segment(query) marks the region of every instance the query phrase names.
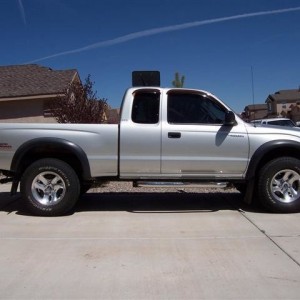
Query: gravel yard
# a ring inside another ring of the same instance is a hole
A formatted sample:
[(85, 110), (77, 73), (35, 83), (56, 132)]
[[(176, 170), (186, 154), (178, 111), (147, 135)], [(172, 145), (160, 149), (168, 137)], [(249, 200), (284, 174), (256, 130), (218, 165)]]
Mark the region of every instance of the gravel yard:
[(152, 187), (133, 187), (132, 182), (123, 181), (113, 181), (108, 183), (103, 187), (99, 188), (95, 188), (88, 191), (91, 193), (122, 193), (122, 192), (126, 193), (130, 192), (131, 193), (184, 193), (217, 193), (221, 192), (232, 193), (239, 193), (235, 188), (228, 188), (224, 189), (218, 188), (182, 188), (170, 187), (166, 188)]

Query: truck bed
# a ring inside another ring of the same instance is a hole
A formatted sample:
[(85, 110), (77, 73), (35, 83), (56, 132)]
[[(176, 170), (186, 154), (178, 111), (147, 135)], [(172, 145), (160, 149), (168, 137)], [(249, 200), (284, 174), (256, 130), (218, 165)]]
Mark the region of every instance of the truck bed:
[(118, 125), (114, 124), (46, 124), (36, 123), (26, 124), (22, 123), (6, 124), (1, 124), (0, 135), (0, 170), (10, 170), (13, 156), (16, 150), (29, 141), (33, 142), (39, 138), (48, 139), (60, 139), (75, 144), (81, 148), (88, 158), (92, 177), (105, 176), (116, 176), (118, 173)]

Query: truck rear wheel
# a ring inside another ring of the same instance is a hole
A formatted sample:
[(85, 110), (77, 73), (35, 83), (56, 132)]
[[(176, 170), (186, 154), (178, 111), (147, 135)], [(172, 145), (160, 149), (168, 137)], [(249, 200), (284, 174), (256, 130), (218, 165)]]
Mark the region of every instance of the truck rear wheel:
[(35, 162), (26, 169), (21, 179), (20, 189), (22, 197), (31, 213), (42, 216), (57, 216), (65, 214), (73, 208), (79, 196), (80, 190), (80, 185), (79, 180), (74, 170), (69, 165), (62, 161), (57, 159), (42, 159)]
[(272, 160), (261, 169), (259, 176), (258, 184), (260, 201), (268, 210), (281, 213), (290, 213), (300, 211), (300, 160), (290, 157), (283, 157)]

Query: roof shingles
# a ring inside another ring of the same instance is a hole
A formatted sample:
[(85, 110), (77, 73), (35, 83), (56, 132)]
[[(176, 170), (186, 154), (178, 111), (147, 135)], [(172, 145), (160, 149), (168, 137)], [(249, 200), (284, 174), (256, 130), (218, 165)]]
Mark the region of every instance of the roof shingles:
[(77, 70), (73, 69), (67, 70), (53, 70), (49, 68), (34, 64), (30, 64), (26, 65), (0, 66), (0, 98), (21, 97), (43, 95), (50, 95), (63, 93), (78, 74)]

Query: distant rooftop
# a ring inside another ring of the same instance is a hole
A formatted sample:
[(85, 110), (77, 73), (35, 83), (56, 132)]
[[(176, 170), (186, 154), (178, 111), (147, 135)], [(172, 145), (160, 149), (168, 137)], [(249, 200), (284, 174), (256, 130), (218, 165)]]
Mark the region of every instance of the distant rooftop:
[(251, 105), (247, 105), (245, 108), (245, 110), (267, 110), (268, 107), (267, 104), (253, 104)]
[(0, 98), (6, 98), (21, 97), (43, 95), (50, 95), (63, 93), (69, 85), (78, 75), (77, 69), (61, 70), (53, 70), (50, 68), (34, 64), (29, 64), (27, 65), (22, 65), (0, 66)]
[(300, 90), (298, 89), (292, 89), (290, 90), (282, 90), (278, 91), (273, 94), (269, 95), (266, 101), (267, 102), (268, 100), (275, 101), (288, 101), (286, 102), (292, 101), (292, 102), (296, 101), (300, 101)]

